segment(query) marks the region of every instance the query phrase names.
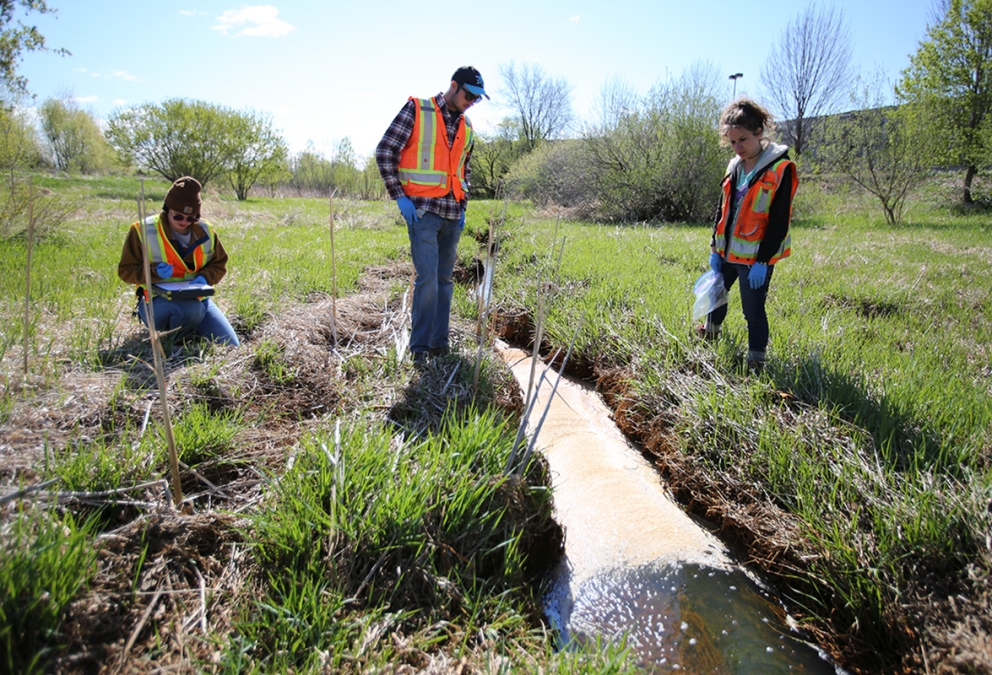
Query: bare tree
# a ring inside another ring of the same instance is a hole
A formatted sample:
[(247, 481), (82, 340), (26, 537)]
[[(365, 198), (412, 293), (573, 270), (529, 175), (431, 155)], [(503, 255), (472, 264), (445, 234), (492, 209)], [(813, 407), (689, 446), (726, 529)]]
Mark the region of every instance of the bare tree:
[(521, 134), (529, 150), (533, 148), (542, 141), (561, 137), (570, 127), (573, 120), (573, 113), (571, 99), (572, 87), (565, 78), (556, 78), (546, 74), (542, 67), (536, 64), (525, 64), (518, 70), (514, 63), (499, 65), (499, 71), (504, 81), (508, 93), (506, 105), (518, 115)]
[(881, 69), (865, 77), (857, 77), (850, 98), (853, 111), (828, 118), (825, 125), (824, 142), (818, 146), (817, 156), (823, 164), (877, 199), (889, 224), (898, 223), (909, 192), (928, 175), (926, 160), (933, 156), (933, 138), (922, 130), (919, 117), (909, 105), (898, 106), (891, 105), (892, 88)]
[(851, 56), (852, 50), (850, 29), (843, 12), (831, 7), (820, 7), (814, 1), (793, 19), (782, 33), (760, 73), (760, 79), (770, 104), (785, 122), (778, 127), (798, 156), (808, 144), (814, 119), (833, 110), (834, 106), (846, 91), (851, 75)]
[(593, 115), (595, 122), (595, 129), (611, 130), (616, 128), (625, 116), (638, 109), (640, 102), (637, 92), (627, 80), (620, 76), (614, 76), (606, 81), (600, 91), (600, 97), (593, 104)]

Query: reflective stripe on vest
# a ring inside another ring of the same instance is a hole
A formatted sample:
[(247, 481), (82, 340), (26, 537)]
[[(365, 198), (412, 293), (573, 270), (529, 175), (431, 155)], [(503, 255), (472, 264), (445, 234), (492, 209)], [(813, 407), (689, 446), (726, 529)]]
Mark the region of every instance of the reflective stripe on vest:
[(432, 99), (410, 99), (415, 101), (414, 127), (409, 140), (401, 152), (397, 175), (407, 196), (436, 197), (445, 197), (450, 191), (458, 202), (465, 198), (467, 187), (464, 178), (464, 169), (468, 154), (474, 142), (474, 133), (469, 120), (463, 115), (460, 119), (454, 141), (449, 147), (447, 130), (441, 110)]
[[(154, 268), (159, 262), (165, 262), (172, 265), (174, 275), (164, 280), (171, 281), (187, 280), (194, 278), (198, 273), (209, 261), (215, 248), (215, 235), (214, 230), (207, 220), (201, 219), (197, 222), (205, 230), (206, 240), (194, 248), (194, 270), (189, 270), (186, 266), (185, 262), (166, 235), (164, 225), (161, 221), (161, 214), (146, 217), (142, 227), (138, 227), (140, 223), (134, 223), (134, 227), (138, 228), (142, 243), (148, 251), (150, 267)], [(144, 284), (138, 284), (138, 288), (144, 289)]]
[[(731, 173), (726, 175), (722, 184), (723, 196), (720, 219), (716, 227), (714, 241), (717, 252), (729, 262), (743, 264), (753, 264), (756, 260), (767, 226), (772, 201), (788, 166), (793, 166), (793, 179), (790, 198), (794, 196), (798, 185), (794, 165), (790, 160), (783, 158), (772, 164), (750, 185), (735, 214), (728, 246), (726, 234), (728, 216), (733, 197), (731, 193)], [(791, 253), (791, 233), (787, 232), (786, 237), (768, 264), (774, 264)], [(791, 222), (791, 202), (789, 216)]]

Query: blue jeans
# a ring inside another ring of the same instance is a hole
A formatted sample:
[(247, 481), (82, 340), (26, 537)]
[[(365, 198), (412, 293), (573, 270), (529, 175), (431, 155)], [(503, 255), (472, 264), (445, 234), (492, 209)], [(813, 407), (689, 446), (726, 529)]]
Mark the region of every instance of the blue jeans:
[[(772, 264), (768, 266), (765, 284), (753, 290), (748, 282), (749, 265), (730, 263), (724, 259), (721, 270), (726, 288), (728, 292), (739, 277), (741, 282), (739, 286), (743, 314), (748, 326), (748, 340), (749, 352), (766, 352), (769, 338), (769, 326), (765, 306), (768, 290), (774, 267)], [(720, 326), (725, 319), (728, 311), (728, 305), (722, 305), (709, 314), (711, 325)]]
[(416, 275), (411, 309), (412, 321), (410, 351), (415, 353), (448, 346), (449, 318), (454, 285), (452, 280), (457, 248), (461, 233), (458, 220), (447, 220), (427, 211), (416, 223), (408, 224), (408, 233), (411, 244), (411, 253)]
[[(152, 302), (156, 330), (161, 332), (174, 331), (172, 339), (180, 339), (191, 335), (195, 335), (224, 344), (239, 346), (240, 342), (235, 333), (233, 328), (219, 308), (208, 298), (201, 300), (168, 300), (162, 297), (153, 297)], [(138, 300), (138, 314), (143, 324), (148, 325), (144, 298)]]

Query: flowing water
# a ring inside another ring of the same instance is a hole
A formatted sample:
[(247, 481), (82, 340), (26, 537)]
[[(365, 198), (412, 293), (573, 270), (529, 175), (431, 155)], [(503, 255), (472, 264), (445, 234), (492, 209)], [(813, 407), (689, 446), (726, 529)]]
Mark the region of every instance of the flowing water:
[[(684, 513), (667, 492), (656, 470), (629, 444), (610, 419), (610, 412), (595, 392), (577, 382), (561, 378), (537, 438), (537, 447), (548, 461), (552, 475), (556, 518), (565, 530), (565, 560), (557, 571), (545, 605), (564, 642), (626, 637), (628, 646), (648, 672), (729, 673), (802, 673), (841, 673), (789, 626), (789, 618), (779, 604), (733, 560), (724, 546), (714, 535)], [(499, 345), (526, 395), (533, 362), (527, 353)], [(538, 391), (539, 402), (531, 416), (532, 427), (540, 419), (558, 376), (552, 371)], [(536, 388), (545, 365), (539, 363), (533, 381)]]

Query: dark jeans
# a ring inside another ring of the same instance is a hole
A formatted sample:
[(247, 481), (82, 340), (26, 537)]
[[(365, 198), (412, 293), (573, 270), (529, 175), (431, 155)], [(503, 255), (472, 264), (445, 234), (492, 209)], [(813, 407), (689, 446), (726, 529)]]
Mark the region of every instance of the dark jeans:
[[(728, 292), (739, 278), (741, 282), (739, 286), (743, 314), (748, 326), (748, 346), (750, 352), (766, 352), (769, 337), (769, 326), (765, 306), (767, 294), (774, 268), (773, 264), (768, 267), (765, 283), (757, 289), (752, 289), (748, 281), (749, 265), (730, 263), (724, 260), (722, 270), (725, 286)], [(709, 314), (710, 322), (715, 326), (721, 325), (725, 319), (728, 311), (728, 305), (723, 305)]]
[[(152, 307), (157, 331), (176, 331), (169, 339), (183, 338), (193, 334), (216, 342), (238, 346), (240, 342), (232, 326), (218, 307), (208, 297), (201, 300), (169, 300), (160, 296), (152, 299)], [(143, 299), (139, 299), (137, 309), (141, 321), (147, 326), (147, 310)]]
[(414, 353), (449, 347), (449, 318), (454, 286), (452, 277), (461, 230), (458, 220), (447, 220), (429, 212), (421, 216), (418, 222), (408, 226), (412, 258), (416, 274), (411, 309), (412, 324), (409, 350)]

